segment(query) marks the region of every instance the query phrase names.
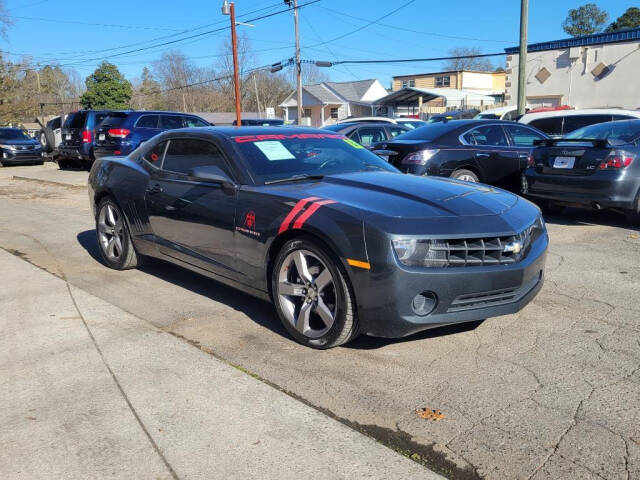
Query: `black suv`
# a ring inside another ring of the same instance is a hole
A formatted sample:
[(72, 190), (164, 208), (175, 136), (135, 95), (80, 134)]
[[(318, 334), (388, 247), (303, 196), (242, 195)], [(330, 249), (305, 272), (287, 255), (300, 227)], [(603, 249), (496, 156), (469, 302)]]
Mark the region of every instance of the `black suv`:
[(150, 139), (159, 133), (166, 130), (193, 127), (207, 127), (213, 125), (194, 115), (174, 112), (138, 111), (130, 111), (126, 112), (111, 112), (96, 130), (95, 154), (97, 158), (114, 155), (119, 156), (127, 155), (142, 143)]
[(58, 148), (60, 156), (58, 160), (58, 164), (61, 169), (70, 166), (78, 161), (87, 167), (90, 167), (94, 159), (94, 151), (95, 129), (107, 116), (110, 111), (98, 110), (79, 110), (69, 114), (62, 127), (61, 138), (61, 142)]

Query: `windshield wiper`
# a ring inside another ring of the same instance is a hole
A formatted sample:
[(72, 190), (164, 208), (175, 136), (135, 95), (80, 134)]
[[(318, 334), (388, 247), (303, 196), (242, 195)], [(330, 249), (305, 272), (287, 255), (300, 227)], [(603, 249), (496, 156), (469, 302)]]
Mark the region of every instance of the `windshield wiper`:
[(290, 182), (308, 180), (320, 180), (324, 178), (324, 175), (300, 174), (289, 177), (271, 180), (264, 182), (265, 185), (269, 185), (274, 184)]

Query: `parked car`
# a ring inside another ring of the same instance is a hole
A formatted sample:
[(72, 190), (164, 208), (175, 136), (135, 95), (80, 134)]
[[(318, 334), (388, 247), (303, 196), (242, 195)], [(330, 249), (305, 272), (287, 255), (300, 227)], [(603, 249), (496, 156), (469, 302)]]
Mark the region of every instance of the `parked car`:
[(557, 110), (534, 113), (527, 113), (520, 118), (518, 122), (532, 126), (540, 130), (553, 137), (561, 137), (573, 131), (586, 126), (611, 121), (640, 118), (640, 111), (617, 109), (581, 109), (577, 110)]
[(99, 251), (106, 266), (120, 270), (136, 267), (144, 256), (156, 257), (185, 267), (273, 303), (283, 325), (293, 338), (306, 346), (322, 349), (346, 343), (360, 334), (399, 338), (428, 328), (518, 312), (535, 297), (543, 283), (548, 236), (538, 207), (506, 191), (463, 182), (404, 175), (372, 153), (332, 131), (305, 128), (268, 127), (175, 129), (156, 136), (126, 158), (103, 157), (95, 162), (89, 176), (90, 205), (94, 214)]
[(95, 156), (98, 158), (109, 155), (122, 156), (127, 155), (139, 146), (161, 132), (170, 129), (211, 126), (212, 124), (195, 115), (173, 112), (151, 111), (122, 111), (110, 113), (97, 128), (96, 137)]
[(410, 128), (400, 125), (381, 123), (370, 123), (364, 122), (362, 123), (341, 123), (324, 127), (325, 130), (329, 130), (341, 134), (365, 147), (370, 149), (373, 144), (386, 141), (390, 141), (397, 136), (411, 130)]
[(512, 105), (510, 106), (505, 106), (492, 109), (485, 110), (477, 114), (473, 119), (496, 120), (515, 120), (518, 115), (517, 106)]
[(349, 117), (338, 121), (337, 124), (346, 123), (356, 123), (360, 122), (377, 123), (388, 123), (397, 124), (397, 121), (393, 118), (372, 116), (370, 117)]
[(446, 122), (450, 120), (472, 119), (480, 112), (477, 110), (471, 109), (473, 110), (456, 110), (434, 115), (430, 117), (427, 121), (427, 123), (431, 123)]
[(59, 157), (57, 161), (60, 168), (65, 168), (79, 163), (86, 167), (90, 166), (95, 158), (94, 151), (95, 129), (107, 115), (110, 112), (102, 110), (79, 110), (69, 114), (62, 127), (61, 137), (61, 142), (58, 148), (59, 153)]
[(4, 166), (18, 164), (42, 164), (43, 162), (41, 145), (37, 140), (28, 136), (22, 129), (16, 128), (0, 128), (0, 150), (1, 154), (0, 161), (0, 165)]
[(402, 117), (396, 117), (395, 119), (397, 124), (412, 129), (419, 128), (423, 126), (427, 125), (427, 122), (416, 118)]
[(449, 177), (470, 182), (479, 182), (502, 186), (519, 192), (521, 174), (526, 167), (532, 150), (534, 141), (548, 138), (545, 134), (531, 127), (507, 121), (473, 120), (474, 119), (435, 123), (406, 133), (390, 141), (375, 145), (373, 150), (402, 171), (410, 174)]
[(560, 139), (540, 140), (539, 147), (534, 150), (532, 159), (523, 179), (523, 193), (538, 203), (548, 213), (560, 213), (565, 206), (581, 206), (598, 210), (608, 208), (618, 209), (625, 212), (629, 221), (636, 226), (640, 226), (640, 140), (640, 119), (603, 123), (581, 128)]
[[(241, 118), (241, 126), (280, 126), (284, 125), (284, 120), (275, 118)], [(238, 121), (234, 120), (232, 125), (236, 126)]]

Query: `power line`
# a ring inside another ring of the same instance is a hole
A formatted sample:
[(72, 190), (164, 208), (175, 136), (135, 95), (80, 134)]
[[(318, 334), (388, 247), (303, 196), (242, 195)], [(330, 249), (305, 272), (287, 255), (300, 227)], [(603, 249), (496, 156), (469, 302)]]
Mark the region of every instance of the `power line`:
[(63, 20), (44, 18), (9, 15), (5, 15), (6, 17), (15, 19), (26, 20), (39, 21), (51, 23), (74, 24), (80, 25), (95, 26), (119, 28), (138, 29), (173, 31), (177, 32), (181, 30), (164, 27), (141, 26), (131, 25), (108, 24), (68, 20)]
[(330, 62), (335, 65), (348, 64), (368, 64), (401, 63), (429, 62), (434, 61), (455, 60), (464, 59), (485, 58), (490, 57), (505, 56), (506, 52), (500, 52), (496, 53), (478, 54), (469, 55), (449, 56), (441, 57), (421, 58), (399, 59), (385, 59), (377, 60), (379, 59), (369, 60), (343, 60), (334, 62)]
[[(422, 31), (381, 22), (375, 22), (377, 25), (384, 26), (413, 33), (440, 37), (445, 38), (476, 41), (483, 42), (502, 43), (513, 44), (513, 41), (501, 40), (486, 39), (470, 37), (458, 36)], [(370, 20), (323, 6), (317, 6), (320, 8), (327, 11), (333, 12), (341, 16), (346, 16), (361, 21), (370, 22)]]
[(318, 44), (312, 45), (314, 47), (324, 45), (341, 39), (354, 34), (372, 25), (377, 23), (383, 19), (394, 14), (400, 10), (408, 6), (417, 0), (409, 0), (400, 6), (396, 8), (382, 16), (374, 20), (370, 21), (366, 24), (351, 31), (333, 38), (327, 41)]
[[(227, 30), (228, 27), (222, 27), (220, 28), (207, 31), (181, 38), (168, 41), (158, 44), (109, 55), (103, 57), (99, 57), (83, 60), (77, 63), (86, 63), (86, 62), (102, 60), (147, 50), (158, 47), (170, 45), (218, 32)], [(283, 13), (289, 12), (289, 9), (284, 9), (278, 11), (266, 14), (246, 20), (248, 22), (253, 22), (271, 17)], [(320, 0), (312, 0), (297, 7), (300, 8), (319, 2)], [(67, 66), (63, 64), (59, 66)]]

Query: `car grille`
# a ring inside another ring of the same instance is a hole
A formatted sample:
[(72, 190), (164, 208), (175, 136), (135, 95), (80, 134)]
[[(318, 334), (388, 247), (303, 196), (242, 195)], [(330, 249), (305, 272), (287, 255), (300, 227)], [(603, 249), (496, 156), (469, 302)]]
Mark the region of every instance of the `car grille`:
[(459, 295), (452, 303), (446, 312), (457, 312), (501, 305), (518, 301), (535, 288), (542, 279), (543, 274), (541, 270), (539, 273), (526, 283), (518, 287), (471, 294)]
[(35, 149), (37, 147), (34, 145), (17, 145), (13, 148), (17, 151), (31, 151)]
[(526, 256), (532, 243), (541, 231), (532, 226), (518, 234), (508, 236), (477, 238), (450, 239), (433, 241), (430, 247), (431, 254), (429, 260), (432, 265), (447, 266), (478, 266), (512, 264), (517, 262)]

